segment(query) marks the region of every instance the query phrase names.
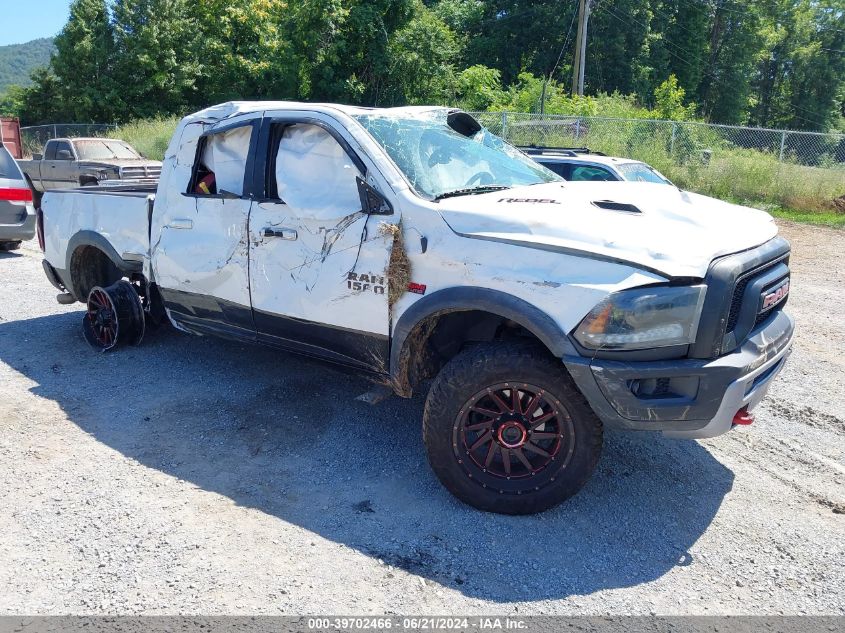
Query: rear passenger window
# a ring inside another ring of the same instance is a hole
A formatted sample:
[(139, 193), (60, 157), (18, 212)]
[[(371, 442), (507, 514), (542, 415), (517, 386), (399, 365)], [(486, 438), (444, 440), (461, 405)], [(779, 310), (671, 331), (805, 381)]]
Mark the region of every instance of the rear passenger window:
[(570, 180), (571, 174), (571, 165), (564, 163), (550, 162), (546, 162), (542, 165), (551, 171), (562, 177), (566, 180)]
[(0, 145), (0, 178), (13, 179), (21, 179), (22, 175), (14, 159), (4, 146)]
[(244, 195), (244, 184), (253, 130), (253, 125), (249, 124), (218, 133), (205, 136), (201, 139), (188, 194), (210, 195), (227, 193), (239, 196)]
[(588, 166), (578, 166), (572, 168), (570, 180), (573, 181), (609, 181), (616, 180), (611, 173), (604, 169), (598, 167)]

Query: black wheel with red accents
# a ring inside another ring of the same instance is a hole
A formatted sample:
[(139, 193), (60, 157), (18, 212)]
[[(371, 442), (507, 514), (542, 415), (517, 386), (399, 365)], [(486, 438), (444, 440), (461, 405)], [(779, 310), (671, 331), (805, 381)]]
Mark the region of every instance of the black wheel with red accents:
[(426, 403), (424, 418), (424, 439), (432, 468), (446, 488), (461, 500), (481, 510), (510, 514), (529, 514), (546, 510), (578, 492), (589, 478), (599, 458), (602, 442), (602, 426), (560, 362), (539, 347), (515, 343), (478, 345), (458, 355), (447, 364), (434, 381)]
[(145, 318), (141, 299), (136, 290), (129, 282), (121, 280), (107, 287), (95, 286), (89, 294), (87, 301), (87, 310), (83, 318), (83, 333), (87, 342), (93, 347), (101, 351), (108, 351), (125, 344), (139, 345), (145, 333)]

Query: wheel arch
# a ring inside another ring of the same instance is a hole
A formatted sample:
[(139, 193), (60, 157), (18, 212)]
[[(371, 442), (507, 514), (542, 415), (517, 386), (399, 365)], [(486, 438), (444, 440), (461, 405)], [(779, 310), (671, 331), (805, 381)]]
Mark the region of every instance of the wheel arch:
[[(505, 324), (518, 326), (538, 341), (554, 356), (559, 358), (576, 352), (567, 335), (549, 315), (525, 300), (510, 294), (493, 289), (470, 287), (454, 287), (438, 291), (420, 299), (403, 312), (393, 329), (390, 353), (390, 373), (393, 389), (400, 396), (409, 397), (419, 380), (425, 377), (420, 370), (426, 362), (425, 353), (427, 344), (445, 316), (459, 313), (480, 313), (489, 321), (489, 325)], [(493, 340), (495, 336), (480, 340)]]
[(79, 300), (85, 300), (92, 286), (107, 286), (123, 276), (128, 276), (143, 271), (141, 262), (124, 260), (103, 235), (90, 230), (84, 230), (78, 232), (71, 237), (67, 244), (65, 269), (70, 273), (73, 294)]

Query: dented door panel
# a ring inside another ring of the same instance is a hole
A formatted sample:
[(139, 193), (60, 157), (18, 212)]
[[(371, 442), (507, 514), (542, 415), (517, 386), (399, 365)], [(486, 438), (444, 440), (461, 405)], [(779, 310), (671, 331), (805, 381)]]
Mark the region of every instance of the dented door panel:
[[(382, 371), (388, 352), (388, 290), (387, 266), (391, 241), (378, 230), (378, 220), (357, 211), (330, 221), (295, 217), (286, 204), (266, 202), (254, 205), (250, 219), (251, 250), (250, 277), (254, 317), (259, 336), (268, 342), (296, 348), (307, 353), (336, 356), (338, 360)], [(288, 240), (266, 235), (266, 227), (281, 227), (297, 232), (297, 240)]]
[[(249, 259), (248, 219), (251, 202), (248, 190), (241, 191), (242, 197), (198, 195), (189, 190), (202, 134), (216, 133), (217, 129), (212, 123), (186, 126), (179, 144), (170, 144), (176, 155), (166, 159), (160, 189), (165, 195), (155, 205), (152, 223), (151, 268), (171, 318), (187, 329), (196, 329), (204, 323), (211, 329), (229, 325), (241, 337), (254, 337), (254, 326), (251, 318), (248, 275)], [(224, 129), (241, 126), (250, 126), (260, 119), (260, 113), (229, 122)]]
[(265, 120), (264, 149), (276, 187), (264, 182), (267, 199), (253, 205), (250, 218), (250, 279), (253, 313), (260, 340), (380, 372), (386, 372), (389, 339), (388, 262), (392, 240), (378, 225), (383, 219), (363, 213), (354, 177), (363, 176), (361, 156), (351, 157), (327, 130), (332, 123), (328, 118), (315, 125), (312, 112), (308, 124), (295, 115), (279, 118), (269, 115)]

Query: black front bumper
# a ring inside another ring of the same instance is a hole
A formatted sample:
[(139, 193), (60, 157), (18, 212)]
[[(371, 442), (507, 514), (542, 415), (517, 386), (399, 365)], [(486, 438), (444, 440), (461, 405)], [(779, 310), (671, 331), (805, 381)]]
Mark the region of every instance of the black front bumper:
[(711, 437), (730, 430), (735, 413), (744, 407), (751, 409), (763, 398), (772, 380), (782, 368), (791, 348), (794, 330), (793, 318), (779, 310), (768, 319), (737, 349), (716, 359), (703, 360), (687, 358), (677, 360), (624, 362), (565, 355), (563, 362), (598, 417), (608, 426), (636, 430), (658, 430), (677, 437)]
[(576, 347), (574, 355), (563, 357), (565, 365), (598, 416), (609, 426), (642, 430), (658, 430), (680, 437), (708, 437), (728, 431), (738, 410), (755, 406), (765, 394), (773, 378), (783, 366), (790, 349), (794, 328), (793, 320), (782, 311), (785, 300), (767, 309), (760, 301), (770, 290), (788, 282), (790, 249), (787, 240), (777, 237), (759, 246), (715, 259), (703, 280), (707, 290), (695, 342), (686, 348), (630, 353), (599, 351), (591, 354)]

